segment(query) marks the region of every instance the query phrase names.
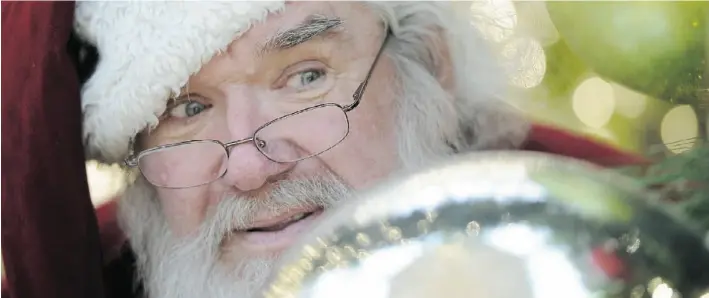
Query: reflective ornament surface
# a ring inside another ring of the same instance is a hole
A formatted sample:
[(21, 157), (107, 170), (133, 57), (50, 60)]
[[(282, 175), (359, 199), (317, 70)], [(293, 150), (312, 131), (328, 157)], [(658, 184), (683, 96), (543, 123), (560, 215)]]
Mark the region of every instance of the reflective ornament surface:
[(654, 195), (641, 191), (634, 181), (584, 163), (537, 153), (507, 152), (467, 154), (420, 173), (386, 183), (325, 217), (308, 237), (284, 256), (282, 266), (274, 275), (264, 297), (307, 297), (311, 298), (458, 297), (510, 298), (537, 297), (622, 297), (639, 298), (708, 297), (709, 293), (709, 251), (700, 233), (648, 202)]

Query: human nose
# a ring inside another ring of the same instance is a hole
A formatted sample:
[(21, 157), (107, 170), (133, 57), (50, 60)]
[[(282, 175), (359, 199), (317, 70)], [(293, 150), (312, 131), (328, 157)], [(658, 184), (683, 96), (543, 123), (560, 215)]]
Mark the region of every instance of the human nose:
[(229, 147), (229, 157), (227, 161), (226, 172), (222, 180), (227, 184), (241, 191), (252, 191), (260, 188), (269, 182), (278, 180), (293, 168), (294, 163), (279, 163), (272, 161), (260, 152), (251, 138), (258, 127), (269, 120), (261, 116), (265, 114), (261, 111), (256, 92), (249, 92), (249, 88), (232, 88), (228, 94), (227, 115), (227, 125), (231, 140), (243, 140)]
[(269, 182), (280, 180), (294, 165), (293, 163), (279, 163), (271, 161), (258, 150), (252, 141), (234, 146), (230, 151), (229, 159), (227, 162), (227, 170), (223, 178), (226, 183), (236, 188), (240, 191), (250, 191), (258, 189), (264, 186)]

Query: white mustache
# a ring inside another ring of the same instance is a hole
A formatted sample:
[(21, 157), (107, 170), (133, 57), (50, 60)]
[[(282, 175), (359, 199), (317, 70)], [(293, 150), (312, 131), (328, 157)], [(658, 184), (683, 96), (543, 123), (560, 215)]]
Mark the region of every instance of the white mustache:
[(335, 176), (331, 174), (319, 175), (321, 176), (299, 179), (283, 180), (273, 183), (268, 191), (257, 194), (234, 195), (230, 194), (225, 196), (213, 210), (211, 218), (203, 224), (200, 234), (206, 240), (213, 243), (228, 235), (235, 230), (244, 230), (251, 226), (256, 215), (266, 213), (276, 215), (286, 213), (293, 209), (307, 208), (312, 209), (318, 207), (329, 209), (351, 196), (353, 190)]

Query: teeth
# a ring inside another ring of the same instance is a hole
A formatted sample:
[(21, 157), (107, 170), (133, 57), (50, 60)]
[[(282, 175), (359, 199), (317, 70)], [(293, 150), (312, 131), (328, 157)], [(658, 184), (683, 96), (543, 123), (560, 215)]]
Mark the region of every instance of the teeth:
[(293, 216), (286, 220), (271, 226), (263, 227), (252, 227), (245, 230), (247, 232), (269, 232), (281, 230), (289, 225), (294, 223), (305, 218), (305, 217), (310, 216), (314, 212), (303, 212), (305, 213), (300, 213)]
[(292, 217), (291, 217), (289, 221), (296, 221), (300, 220), (306, 216), (308, 214), (306, 213), (301, 213), (296, 215)]

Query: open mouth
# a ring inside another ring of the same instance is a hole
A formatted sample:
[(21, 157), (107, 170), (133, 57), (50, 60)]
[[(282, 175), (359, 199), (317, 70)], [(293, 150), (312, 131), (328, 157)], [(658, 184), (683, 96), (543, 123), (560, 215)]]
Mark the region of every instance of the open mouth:
[(248, 226), (233, 231), (234, 237), (229, 237), (230, 240), (223, 245), (228, 248), (234, 245), (238, 245), (254, 254), (261, 254), (271, 252), (280, 252), (295, 244), (302, 234), (308, 231), (312, 225), (324, 211), (324, 207), (314, 206), (312, 207), (295, 210), (275, 216), (274, 215), (258, 217)]
[(299, 223), (307, 221), (313, 218), (324, 210), (322, 207), (315, 208), (317, 209), (298, 213), (276, 222), (270, 223), (261, 223), (263, 224), (255, 223), (257, 225), (242, 231), (247, 233), (262, 232), (277, 232), (282, 231), (291, 226)]
[(273, 232), (280, 231), (293, 224), (306, 219), (313, 215), (317, 210), (313, 211), (307, 212), (297, 214), (285, 220), (275, 224), (267, 226), (255, 227), (245, 230), (245, 232)]

